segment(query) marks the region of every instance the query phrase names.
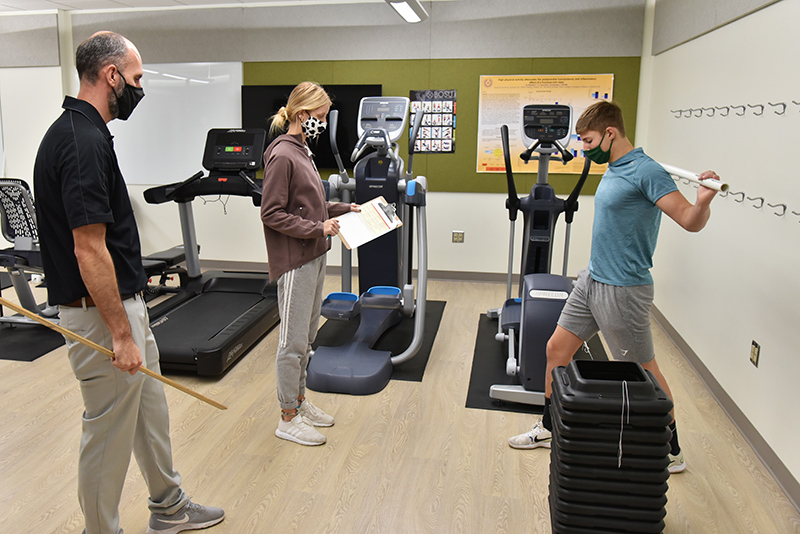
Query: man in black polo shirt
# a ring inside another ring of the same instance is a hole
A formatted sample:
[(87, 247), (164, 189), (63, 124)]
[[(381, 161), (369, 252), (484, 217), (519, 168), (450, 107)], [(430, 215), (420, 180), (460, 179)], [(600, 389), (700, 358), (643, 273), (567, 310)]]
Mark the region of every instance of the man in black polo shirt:
[(115, 352), (113, 360), (83, 345), (67, 339), (70, 363), (80, 383), (85, 407), (79, 466), (79, 500), (85, 517), (85, 534), (121, 534), (118, 507), (130, 457), (133, 451), (149, 491), (150, 520), (147, 534), (174, 533), (211, 526), (225, 518), (223, 509), (194, 505), (180, 487), (180, 475), (173, 469), (167, 404), (162, 384), (136, 371), (142, 366), (159, 373), (158, 351), (149, 323), (147, 309), (141, 295), (147, 281), (141, 262), (139, 237), (132, 207), (113, 147), (112, 137), (106, 125), (115, 118), (126, 120), (144, 95), (140, 82), (143, 72), (142, 60), (135, 46), (122, 35), (101, 31), (79, 45), (75, 59), (81, 85), (77, 98), (65, 97), (63, 113), (48, 130), (40, 146), (34, 167), (34, 186), (43, 263), (48, 285), (49, 303), (59, 305), (61, 325)]

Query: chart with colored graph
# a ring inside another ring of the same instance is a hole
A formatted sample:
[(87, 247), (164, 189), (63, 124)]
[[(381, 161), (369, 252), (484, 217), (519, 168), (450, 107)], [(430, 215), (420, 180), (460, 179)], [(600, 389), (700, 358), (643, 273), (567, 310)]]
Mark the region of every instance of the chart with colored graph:
[[(586, 108), (596, 101), (612, 99), (613, 83), (613, 74), (595, 74), (577, 75), (526, 75), (504, 76), (480, 76), (480, 87), (477, 150), (477, 172), (505, 172), (500, 131), (502, 125), (508, 125), (512, 165), (513, 172), (537, 172), (536, 164), (526, 164), (517, 156), (527, 149), (522, 140), (521, 133), (522, 108), (529, 104), (565, 104), (572, 107), (571, 136), (567, 149), (576, 157), (567, 164), (552, 166), (552, 172), (567, 173), (581, 173), (583, 166), (582, 144), (574, 131), (574, 124)], [(606, 166), (593, 166), (593, 172), (603, 172)]]

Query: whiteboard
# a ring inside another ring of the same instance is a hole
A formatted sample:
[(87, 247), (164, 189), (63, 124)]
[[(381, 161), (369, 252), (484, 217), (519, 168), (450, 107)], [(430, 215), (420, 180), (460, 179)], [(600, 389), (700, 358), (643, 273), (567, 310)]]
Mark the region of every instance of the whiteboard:
[(226, 63), (196, 63), (146, 64), (142, 84), (145, 96), (127, 121), (113, 120), (107, 125), (114, 136), (114, 146), (125, 181), (129, 184), (155, 185), (182, 181), (202, 169), (203, 152), (208, 131), (213, 128), (241, 128), (241, 88), (243, 80), (242, 62)]

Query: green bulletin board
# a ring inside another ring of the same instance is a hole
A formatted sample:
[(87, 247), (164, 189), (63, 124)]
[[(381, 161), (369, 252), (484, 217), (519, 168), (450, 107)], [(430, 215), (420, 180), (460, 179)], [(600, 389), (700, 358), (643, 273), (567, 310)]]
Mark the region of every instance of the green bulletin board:
[[(481, 75), (560, 74), (614, 74), (614, 99), (623, 108), (629, 138), (634, 142), (640, 65), (640, 57), (616, 57), (612, 58), (520, 58), (498, 59), (437, 59), (291, 62), (252, 62), (243, 64), (243, 85), (293, 85), (308, 79), (323, 84), (382, 84), (384, 95), (407, 96), (410, 91), (422, 88), (443, 87), (455, 89), (458, 93), (458, 151), (450, 154), (419, 154), (414, 157), (414, 175), (427, 175), (430, 192), (447, 192), (506, 193), (505, 175), (499, 174), (477, 174), (476, 169), (478, 110)], [(556, 167), (550, 173), (550, 182), (558, 194), (569, 194), (577, 177), (573, 175), (557, 173)], [(536, 181), (535, 173), (515, 175), (519, 194), (525, 194)], [(593, 175), (587, 182), (583, 193), (592, 194), (596, 189), (600, 175)], [(407, 157), (407, 146), (400, 142), (400, 156)], [(344, 154), (350, 150), (346, 147), (340, 147)]]

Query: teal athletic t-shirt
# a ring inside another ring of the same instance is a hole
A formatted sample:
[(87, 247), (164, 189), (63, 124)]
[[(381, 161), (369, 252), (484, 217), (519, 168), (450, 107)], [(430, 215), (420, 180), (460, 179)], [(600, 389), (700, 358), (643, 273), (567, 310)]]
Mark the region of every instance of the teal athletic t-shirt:
[(595, 195), (595, 209), (590, 263), (589, 267), (592, 278), (600, 282), (617, 286), (632, 286), (653, 284), (651, 273), (652, 259), (656, 246), (662, 213), (655, 203), (663, 196), (677, 190), (675, 182), (660, 165), (644, 153), (643, 149), (637, 148), (610, 164), (599, 185)]

